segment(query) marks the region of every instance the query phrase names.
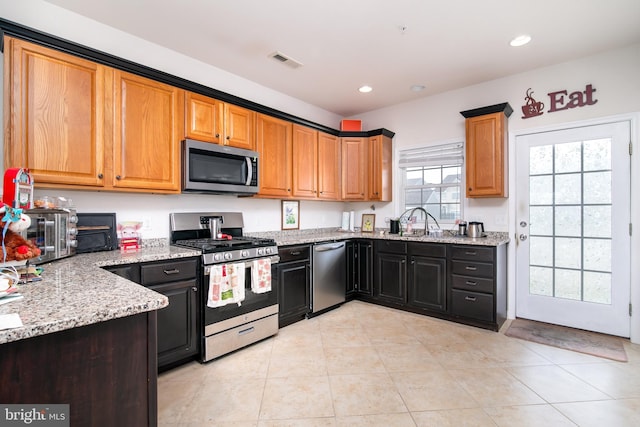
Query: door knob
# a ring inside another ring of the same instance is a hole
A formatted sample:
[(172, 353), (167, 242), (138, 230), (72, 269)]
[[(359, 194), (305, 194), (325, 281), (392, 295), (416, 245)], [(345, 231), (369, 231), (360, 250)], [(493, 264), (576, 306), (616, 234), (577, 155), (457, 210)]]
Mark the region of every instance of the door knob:
[(526, 234), (520, 234), (519, 237), (520, 240), (523, 241), (527, 240), (527, 236), (528, 237)]

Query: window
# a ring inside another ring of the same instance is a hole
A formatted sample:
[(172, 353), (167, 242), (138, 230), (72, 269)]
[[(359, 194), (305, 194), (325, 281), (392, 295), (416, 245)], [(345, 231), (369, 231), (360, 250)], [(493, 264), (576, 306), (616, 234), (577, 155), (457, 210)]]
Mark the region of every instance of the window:
[[(461, 188), (462, 181), (463, 143), (454, 143), (400, 151), (399, 156), (399, 165), (403, 179), (401, 193), (403, 197), (402, 203), (403, 211), (418, 207), (422, 207), (440, 223), (453, 223), (462, 217)], [(424, 214), (417, 210), (416, 220), (424, 223)]]

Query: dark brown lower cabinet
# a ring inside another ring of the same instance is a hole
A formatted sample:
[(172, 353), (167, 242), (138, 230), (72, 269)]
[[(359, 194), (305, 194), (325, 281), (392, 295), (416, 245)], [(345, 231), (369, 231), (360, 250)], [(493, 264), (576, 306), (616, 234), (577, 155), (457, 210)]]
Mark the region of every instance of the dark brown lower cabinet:
[(409, 286), (408, 293), (409, 297), (408, 304), (415, 307), (443, 312), (447, 309), (446, 300), (446, 259), (420, 256), (410, 256), (409, 278), (408, 282)]
[(374, 299), (385, 302), (402, 305), (406, 304), (407, 300), (407, 246), (404, 242), (380, 240), (382, 241), (376, 241), (374, 261), (375, 265), (374, 280)]
[(348, 274), (346, 295), (348, 299), (358, 295), (363, 296), (371, 296), (373, 292), (373, 242), (369, 240), (355, 240), (347, 243), (347, 274)]
[(310, 310), (311, 275), (310, 254), (310, 245), (303, 245), (301, 246), (292, 246), (279, 248), (280, 262), (272, 266), (272, 286), (278, 288), (279, 320), (279, 327), (283, 327), (304, 319)]
[(156, 310), (135, 315), (8, 343), (0, 345), (1, 356), (0, 371), (0, 402), (7, 404), (70, 404), (70, 426), (132, 426), (157, 426), (157, 368), (156, 345)]
[(376, 240), (374, 244), (374, 291), (372, 296), (355, 295), (364, 300), (392, 307), (494, 330), (498, 330), (506, 318), (506, 246), (457, 245), (445, 243), (409, 242), (394, 240)]

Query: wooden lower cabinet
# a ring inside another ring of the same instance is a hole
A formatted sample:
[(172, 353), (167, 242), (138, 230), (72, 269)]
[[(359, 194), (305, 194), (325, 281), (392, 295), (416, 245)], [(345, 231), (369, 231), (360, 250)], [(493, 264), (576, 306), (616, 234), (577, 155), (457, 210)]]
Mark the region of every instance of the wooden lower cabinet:
[(200, 313), (200, 297), (201, 293), (198, 279), (199, 261), (196, 257), (187, 259), (155, 261), (145, 263), (121, 265), (105, 267), (106, 270), (140, 284), (166, 296), (169, 300), (169, 305), (159, 310), (157, 316), (157, 348), (158, 370), (163, 371), (192, 360), (198, 357), (200, 350), (200, 329), (198, 324)]
[(487, 327), (491, 329), (498, 330), (506, 319), (507, 302), (506, 265), (506, 244), (495, 247), (485, 247), (458, 245), (450, 245), (448, 257), (449, 279), (450, 314), (457, 319), (466, 323)]
[[(373, 295), (357, 294), (353, 286), (347, 289), (348, 295), (371, 302), (418, 313), (455, 321), (497, 331), (506, 319), (506, 245), (492, 246), (469, 246), (438, 243), (405, 242), (389, 240), (375, 240), (373, 262)], [(355, 246), (352, 241), (348, 259), (352, 259), (355, 253)], [(349, 277), (353, 279), (355, 265), (352, 261)]]
[(277, 287), (278, 293), (279, 315), (279, 327), (283, 327), (296, 322), (305, 318), (310, 309), (311, 276), (310, 253), (310, 245), (304, 245), (302, 246), (292, 246), (279, 248), (280, 262), (272, 266), (272, 286)]
[(0, 402), (7, 404), (41, 403), (46, 404), (69, 404), (71, 426), (157, 426), (157, 398), (156, 311), (152, 311), (8, 343), (0, 345), (3, 360), (0, 364)]
[(346, 294), (347, 298), (352, 298), (357, 295), (370, 296), (373, 294), (373, 242), (368, 240), (357, 241), (352, 241), (347, 243), (347, 287)]
[(376, 241), (375, 248), (375, 253), (374, 294), (374, 298), (380, 300), (398, 304), (406, 304), (407, 300), (407, 250), (406, 243), (390, 241)]

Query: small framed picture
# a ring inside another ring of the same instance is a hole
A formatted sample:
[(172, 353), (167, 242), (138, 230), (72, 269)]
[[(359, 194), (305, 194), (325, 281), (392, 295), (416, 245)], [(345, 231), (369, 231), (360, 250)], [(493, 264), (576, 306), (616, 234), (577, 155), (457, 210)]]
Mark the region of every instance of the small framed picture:
[(364, 232), (372, 232), (374, 231), (375, 223), (375, 214), (363, 214), (362, 216), (362, 220), (361, 231)]
[(299, 213), (300, 215), (299, 201), (282, 200), (282, 214), (281, 229), (284, 230), (299, 229)]

